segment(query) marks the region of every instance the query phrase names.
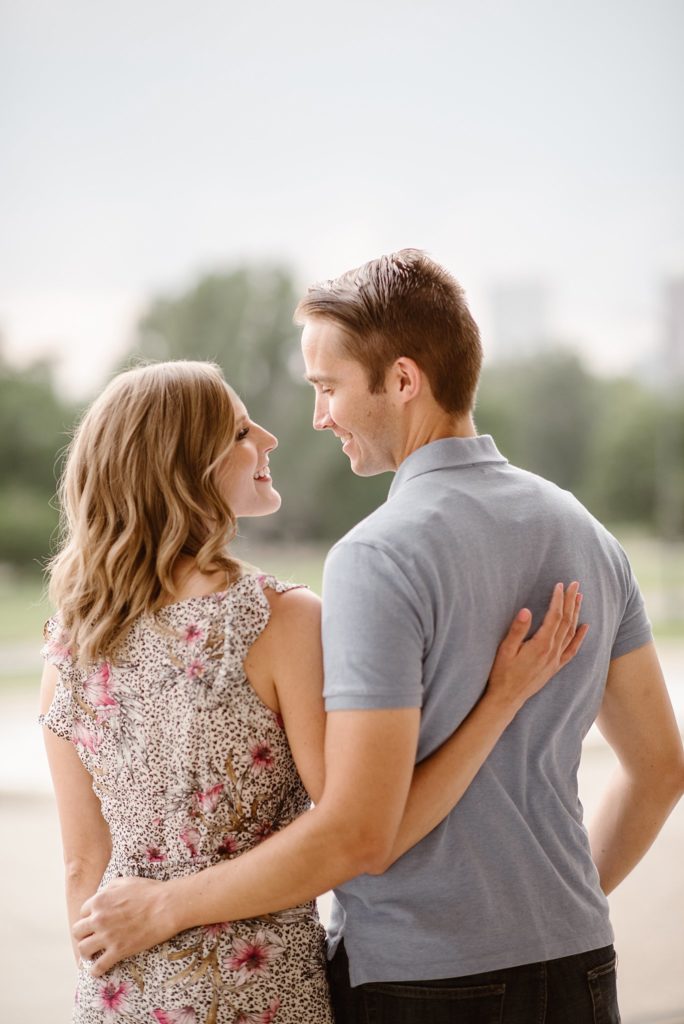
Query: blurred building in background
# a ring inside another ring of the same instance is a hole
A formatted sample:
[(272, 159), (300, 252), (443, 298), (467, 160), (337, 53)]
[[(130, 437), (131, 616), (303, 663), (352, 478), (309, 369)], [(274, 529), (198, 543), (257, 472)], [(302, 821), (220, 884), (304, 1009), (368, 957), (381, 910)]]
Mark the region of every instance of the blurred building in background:
[(664, 367), (666, 375), (665, 380), (678, 385), (684, 384), (684, 273), (671, 277), (666, 281), (664, 289), (664, 322), (663, 355)]
[(553, 328), (551, 317), (551, 290), (545, 282), (532, 279), (497, 282), (490, 291), (491, 342), (488, 346), (488, 354), (493, 359), (505, 361), (526, 358), (546, 348)]

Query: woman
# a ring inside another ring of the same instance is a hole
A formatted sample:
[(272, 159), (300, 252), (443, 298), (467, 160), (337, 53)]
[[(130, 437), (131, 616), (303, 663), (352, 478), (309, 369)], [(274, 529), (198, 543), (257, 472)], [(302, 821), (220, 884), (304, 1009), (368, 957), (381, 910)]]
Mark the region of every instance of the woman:
[[(117, 376), (86, 413), (71, 446), (61, 490), (65, 527), (64, 546), (51, 565), (51, 597), (59, 612), (47, 625), (41, 708), (63, 835), (68, 912), (72, 925), (86, 899), (118, 876), (135, 875), (161, 879), (184, 875), (247, 850), (304, 812), (322, 791), (324, 723), (318, 599), (308, 591), (246, 570), (228, 551), (238, 517), (271, 514), (281, 505), (267, 465), (277, 439), (253, 422), (215, 365), (176, 361), (137, 368)], [(325, 978), (323, 934), (312, 903), (264, 918), (192, 929), (96, 978), (81, 961), (73, 1021), (229, 1022), (233, 1024), (325, 1024), (332, 1020)], [(577, 584), (556, 588), (545, 623), (532, 641), (523, 645), (530, 612), (521, 612), (501, 646), (480, 709), (493, 698), (516, 710), (579, 649), (585, 628), (576, 629), (580, 600)], [(448, 743), (468, 752), (457, 775), (440, 773), (438, 760), (421, 764), (420, 800), (409, 801), (394, 853), (398, 857), (435, 826), (435, 807), (456, 803), (502, 732), (475, 711)]]

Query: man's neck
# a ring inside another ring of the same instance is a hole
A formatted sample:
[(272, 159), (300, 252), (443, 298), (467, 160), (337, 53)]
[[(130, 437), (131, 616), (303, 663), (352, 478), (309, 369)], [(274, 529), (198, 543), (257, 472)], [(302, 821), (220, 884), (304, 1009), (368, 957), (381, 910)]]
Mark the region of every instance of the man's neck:
[(402, 454), (397, 462), (396, 468), (413, 452), (435, 441), (447, 438), (461, 438), (476, 437), (477, 433), (473, 419), (470, 413), (460, 417), (455, 417), (445, 413), (422, 420), (411, 425), (408, 430), (401, 449)]

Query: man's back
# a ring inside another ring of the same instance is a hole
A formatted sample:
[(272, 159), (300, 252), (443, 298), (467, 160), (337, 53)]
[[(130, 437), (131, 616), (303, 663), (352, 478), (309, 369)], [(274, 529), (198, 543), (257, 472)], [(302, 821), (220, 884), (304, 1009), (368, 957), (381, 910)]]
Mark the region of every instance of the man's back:
[[(466, 716), (482, 692), (497, 645), (518, 607), (530, 606), (537, 627), (555, 582), (580, 579), (584, 596), (583, 617), (593, 626), (579, 656), (518, 714), (457, 807), (443, 823), (381, 877), (362, 876), (339, 890), (347, 918), (343, 933), (352, 964), (352, 982), (452, 977), (571, 955), (612, 942), (607, 909), (582, 823), (575, 778), (583, 738), (599, 710), (609, 661), (649, 641), (650, 631), (626, 558), (613, 538), (568, 494), (545, 481), (508, 465), (489, 438), (448, 438), (414, 452), (400, 467), (385, 505), (346, 536), (332, 552), (327, 565), (324, 592), (327, 710), (422, 706), (419, 761), (440, 745)], [(338, 907), (333, 930), (341, 929), (343, 913)]]

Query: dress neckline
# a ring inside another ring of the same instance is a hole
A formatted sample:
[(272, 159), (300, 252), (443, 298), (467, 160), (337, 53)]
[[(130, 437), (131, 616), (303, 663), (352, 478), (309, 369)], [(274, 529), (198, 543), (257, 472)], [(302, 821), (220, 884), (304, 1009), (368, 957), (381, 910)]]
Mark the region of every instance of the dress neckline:
[(245, 573), (239, 577), (231, 584), (227, 587), (204, 594), (189, 596), (163, 605), (154, 611), (155, 615), (170, 609), (186, 606), (194, 602), (205, 601), (209, 599), (215, 599), (223, 600), (242, 583), (246, 580), (256, 580), (261, 585), (264, 581), (272, 578), (269, 574), (255, 573)]

